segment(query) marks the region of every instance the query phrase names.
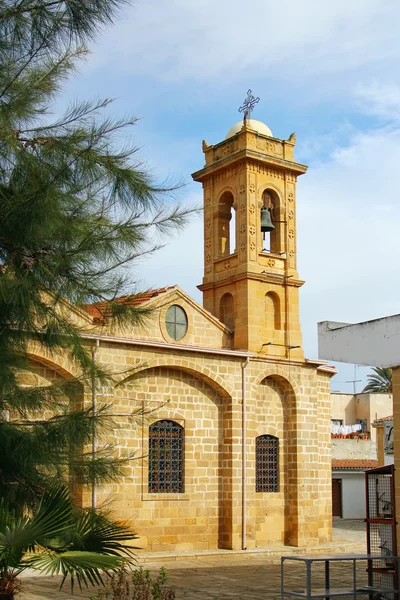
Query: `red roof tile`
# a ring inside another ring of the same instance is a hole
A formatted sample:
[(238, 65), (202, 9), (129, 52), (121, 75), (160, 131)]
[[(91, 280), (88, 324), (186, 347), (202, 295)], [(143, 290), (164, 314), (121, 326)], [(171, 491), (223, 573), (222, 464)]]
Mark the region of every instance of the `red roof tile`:
[(363, 470), (378, 467), (378, 460), (370, 459), (332, 459), (332, 469), (353, 469)]
[[(114, 302), (128, 306), (138, 306), (166, 292), (175, 288), (177, 286), (169, 286), (167, 287), (149, 290), (141, 293), (122, 296), (114, 300)], [(97, 321), (103, 320), (107, 318), (107, 314), (110, 303), (109, 301), (103, 301), (85, 305), (81, 307), (92, 316)]]
[(393, 415), (389, 415), (391, 416), (384, 417), (377, 419), (374, 420), (373, 423), (374, 424), (382, 423), (386, 421), (393, 421)]

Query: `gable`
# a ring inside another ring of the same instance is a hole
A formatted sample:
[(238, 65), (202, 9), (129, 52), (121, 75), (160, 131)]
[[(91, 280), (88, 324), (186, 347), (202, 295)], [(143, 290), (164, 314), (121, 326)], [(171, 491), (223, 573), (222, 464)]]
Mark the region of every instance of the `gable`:
[[(233, 334), (227, 327), (176, 286), (168, 288), (162, 288), (162, 294), (156, 290), (152, 293), (147, 293), (145, 299), (139, 303), (144, 309), (149, 310), (149, 314), (144, 316), (142, 324), (134, 326), (130, 324), (122, 325), (109, 323), (104, 321), (98, 325), (99, 333), (122, 338), (153, 341), (182, 345), (210, 348), (232, 348)], [(168, 314), (168, 310), (172, 305), (182, 308), (187, 318), (187, 332), (179, 339), (174, 339), (173, 333), (174, 328), (167, 324), (166, 319), (170, 319), (171, 310)]]

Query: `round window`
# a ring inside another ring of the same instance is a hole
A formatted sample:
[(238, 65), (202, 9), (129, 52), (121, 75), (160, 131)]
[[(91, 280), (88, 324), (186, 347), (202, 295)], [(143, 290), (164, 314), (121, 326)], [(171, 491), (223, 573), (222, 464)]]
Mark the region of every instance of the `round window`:
[(169, 336), (176, 341), (180, 340), (186, 335), (188, 327), (188, 319), (186, 313), (180, 306), (176, 305), (171, 305), (168, 309), (166, 315), (166, 328)]

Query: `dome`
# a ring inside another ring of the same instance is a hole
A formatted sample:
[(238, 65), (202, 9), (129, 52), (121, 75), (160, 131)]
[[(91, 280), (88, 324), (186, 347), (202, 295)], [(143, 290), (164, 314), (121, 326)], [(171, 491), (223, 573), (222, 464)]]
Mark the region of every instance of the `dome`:
[[(272, 137), (272, 133), (269, 127), (262, 122), (251, 118), (248, 122), (248, 127), (263, 135), (267, 136)], [(224, 138), (227, 139), (233, 136), (238, 133), (241, 129), (243, 125), (243, 121), (239, 121), (232, 127), (230, 129)]]

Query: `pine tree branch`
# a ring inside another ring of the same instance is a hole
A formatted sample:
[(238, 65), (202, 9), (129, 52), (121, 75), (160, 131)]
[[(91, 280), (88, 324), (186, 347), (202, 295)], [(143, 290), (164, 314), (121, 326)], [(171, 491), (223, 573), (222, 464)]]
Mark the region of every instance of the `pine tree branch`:
[(7, 92), (29, 66), (44, 47), (46, 42), (43, 40), (36, 50), (30, 53), (28, 59), (20, 68), (8, 84), (0, 93), (0, 99), (4, 97)]
[(40, 10), (63, 4), (66, 4), (66, 0), (53, 0), (49, 2), (41, 2), (27, 8), (19, 8), (23, 3), (22, 1), (18, 7), (14, 9), (10, 9), (6, 10), (3, 14), (5, 18), (14, 17), (18, 17), (23, 14), (28, 14)]

